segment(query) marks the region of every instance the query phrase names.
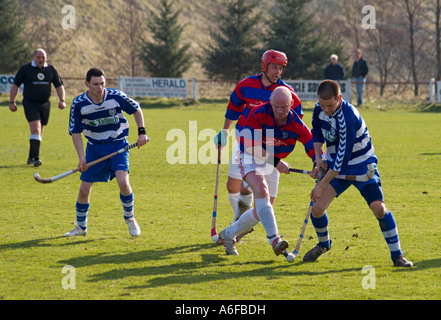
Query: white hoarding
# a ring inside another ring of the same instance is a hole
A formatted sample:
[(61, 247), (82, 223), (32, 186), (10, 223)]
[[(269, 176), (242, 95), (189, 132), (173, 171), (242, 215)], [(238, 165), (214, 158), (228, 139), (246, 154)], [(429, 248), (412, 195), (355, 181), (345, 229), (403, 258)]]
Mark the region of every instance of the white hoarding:
[(180, 98), (189, 98), (189, 88), (187, 79), (177, 78), (151, 78), (129, 77), (119, 77), (118, 84), (118, 88), (129, 96), (134, 97), (138, 96), (141, 97), (157, 97)]
[[(318, 87), (322, 80), (283, 80), (287, 83), (292, 86), (294, 90), (302, 102), (303, 101), (316, 101), (317, 97), (316, 93)], [(351, 80), (345, 80), (343, 81), (338, 81), (340, 85), (342, 93), (343, 98), (349, 102), (351, 102), (352, 99)]]

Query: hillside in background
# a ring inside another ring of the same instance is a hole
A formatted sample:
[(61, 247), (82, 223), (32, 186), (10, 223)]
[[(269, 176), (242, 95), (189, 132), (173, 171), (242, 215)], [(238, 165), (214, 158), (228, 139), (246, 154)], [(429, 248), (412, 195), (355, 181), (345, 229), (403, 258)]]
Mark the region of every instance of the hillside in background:
[[(317, 34), (329, 41), (342, 44), (344, 51), (339, 60), (346, 66), (347, 76), (350, 76), (354, 48), (361, 48), (370, 67), (368, 81), (375, 81), (379, 88), (381, 83), (396, 82), (386, 88), (396, 95), (410, 87), (405, 82), (411, 82), (414, 87), (414, 95), (418, 97), (418, 84), (422, 82), (428, 83), (431, 78), (441, 79), (441, 54), (440, 42), (435, 39), (441, 32), (440, 24), (436, 24), (437, 12), (441, 12), (441, 4), (434, 0), (421, 1), (417, 0), (393, 0), (385, 2), (381, 0), (369, 0), (370, 7), (375, 9), (376, 25), (373, 29), (363, 27), (363, 21), (366, 16), (362, 9), (368, 3), (363, 0), (311, 0), (307, 6), (308, 12), (313, 14), (313, 20), (318, 23)], [(64, 78), (83, 78), (86, 71), (92, 66), (104, 68), (108, 78), (115, 78), (119, 75), (148, 76), (139, 60), (131, 64), (129, 45), (129, 24), (135, 20), (129, 17), (130, 8), (135, 8), (137, 38), (149, 40), (151, 36), (148, 31), (148, 23), (151, 11), (155, 12), (160, 5), (160, 0), (130, 0), (90, 1), (72, 0), (67, 3), (63, 0), (17, 0), (26, 15), (26, 23), (23, 34), (32, 49), (42, 47), (47, 50), (49, 62), (57, 67)], [(183, 75), (187, 78), (207, 79), (201, 64), (202, 48), (211, 41), (209, 31), (215, 29), (218, 24), (217, 17), (225, 1), (213, 0), (174, 0), (174, 10), (183, 9), (179, 20), (184, 29), (181, 42), (189, 43), (194, 60), (193, 67)], [(65, 5), (72, 5), (75, 9), (76, 26), (74, 30), (62, 28), (62, 21), (66, 14), (61, 12)], [(248, 0), (256, 3), (261, 14), (268, 18), (275, 12), (275, 0)], [(265, 33), (272, 27), (270, 21), (256, 21), (257, 28)], [(323, 69), (328, 62), (327, 57), (323, 62)], [(385, 85), (381, 85), (381, 96)], [(407, 4), (411, 5), (407, 11)]]
[[(62, 29), (62, 20), (65, 15), (61, 10), (67, 3), (61, 0), (48, 0), (42, 1), (20, 0), (26, 13), (28, 22), (26, 33), (33, 47), (44, 47), (48, 53), (48, 61), (56, 66), (65, 77), (83, 77), (86, 69), (92, 66), (102, 67), (107, 72), (107, 77), (115, 77), (119, 75), (129, 74), (124, 67), (128, 58), (124, 45), (124, 30), (121, 25), (124, 21), (122, 17), (128, 10), (130, 1), (119, 0), (105, 1), (88, 1), (72, 0), (69, 4), (75, 7), (76, 29)], [(200, 54), (200, 46), (210, 40), (207, 35), (209, 29), (213, 24), (213, 17), (218, 1), (212, 0), (175, 0), (176, 9), (182, 8), (181, 23), (184, 27), (182, 42), (190, 42), (192, 54), (196, 56)], [(160, 0), (140, 0), (135, 2), (143, 23), (138, 26), (148, 38), (147, 27), (148, 10), (155, 11), (159, 4)], [(197, 62), (187, 75), (190, 78), (194, 76), (199, 77), (203, 76), (203, 72)], [(271, 0), (259, 1), (259, 6), (265, 10), (270, 9)], [(139, 75), (145, 75), (141, 63), (135, 72)]]

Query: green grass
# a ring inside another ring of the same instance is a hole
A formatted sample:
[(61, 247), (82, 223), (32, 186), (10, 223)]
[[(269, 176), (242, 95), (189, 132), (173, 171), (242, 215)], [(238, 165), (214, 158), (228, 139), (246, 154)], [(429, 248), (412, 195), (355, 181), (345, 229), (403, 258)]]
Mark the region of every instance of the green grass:
[[(45, 129), (41, 150), (42, 167), (34, 168), (26, 165), (29, 131), (20, 105), (18, 113), (11, 113), (4, 102), (0, 105), (0, 179), (2, 184), (0, 218), (0, 299), (10, 300), (23, 299), (83, 299), (248, 300), (379, 299), (441, 299), (440, 217), (441, 199), (441, 150), (439, 144), (441, 115), (435, 112), (393, 111), (380, 112), (374, 107), (360, 109), (371, 133), (378, 158), (387, 207), (394, 213), (399, 229), (402, 249), (407, 257), (416, 263), (416, 267), (407, 270), (393, 268), (386, 245), (376, 220), (356, 190), (350, 189), (332, 204), (328, 211), (333, 248), (315, 263), (302, 263), (301, 258), (317, 241), (312, 226), (308, 225), (300, 256), (292, 265), (273, 254), (261, 224), (237, 246), (241, 256), (225, 256), (223, 248), (212, 243), (210, 233), (216, 164), (168, 164), (166, 157), (167, 149), (175, 142), (166, 140), (167, 133), (174, 128), (186, 132), (188, 148), (189, 121), (197, 121), (197, 133), (207, 128), (217, 132), (223, 124), (226, 101), (192, 103), (160, 100), (154, 101), (143, 100), (147, 131), (152, 140), (148, 145), (130, 153), (131, 172), (130, 177), (135, 196), (135, 214), (142, 230), (140, 238), (131, 238), (125, 225), (116, 181), (93, 185), (87, 237), (63, 238), (63, 234), (73, 228), (75, 219), (75, 203), (80, 182), (78, 173), (51, 184), (39, 184), (32, 179), (36, 171), (43, 177), (51, 177), (76, 167), (78, 160), (68, 132), (68, 110), (52, 109), (49, 126)], [(292, 174), (281, 176), (278, 197), (274, 205), (279, 229), (293, 247), (297, 240), (308, 205), (309, 193), (314, 183), (308, 176)], [(218, 231), (229, 225), (232, 215), (225, 186), (228, 165), (222, 164), (218, 211)], [(294, 168), (310, 168), (310, 162), (300, 144), (288, 160)], [(372, 265), (375, 269), (376, 289), (362, 289), (362, 267)], [(69, 265), (75, 268), (75, 290), (62, 288), (63, 267)], [(310, 126), (311, 108), (307, 106), (304, 119)], [(129, 141), (136, 141), (136, 130), (132, 130)], [(198, 150), (211, 141), (198, 141)], [(135, 127), (133, 117), (128, 116), (131, 127)]]

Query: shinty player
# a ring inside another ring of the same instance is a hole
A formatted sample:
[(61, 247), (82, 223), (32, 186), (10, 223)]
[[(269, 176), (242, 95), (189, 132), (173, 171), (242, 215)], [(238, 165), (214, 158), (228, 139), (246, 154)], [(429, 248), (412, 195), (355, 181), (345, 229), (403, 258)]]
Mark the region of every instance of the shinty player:
[[(81, 174), (81, 183), (76, 204), (76, 227), (71, 231), (66, 233), (64, 237), (87, 235), (87, 217), (90, 206), (90, 196), (93, 183), (98, 182), (106, 182), (116, 177), (120, 191), (120, 199), (123, 207), (124, 219), (132, 236), (139, 236), (141, 232), (140, 228), (134, 217), (134, 195), (129, 180), (129, 151), (124, 152), (104, 161), (89, 167), (86, 164), (128, 146), (127, 138), (129, 131), (129, 124), (123, 113), (133, 115), (138, 129), (138, 148), (146, 144), (148, 139), (144, 125), (144, 118), (139, 103), (129, 97), (124, 93), (115, 89), (105, 88), (106, 80), (103, 70), (92, 68), (87, 72), (85, 84), (88, 88), (88, 91), (76, 97), (72, 102), (69, 127), (69, 131), (79, 158), (79, 166)], [(85, 155), (84, 153), (81, 133), (88, 139)]]
[[(305, 254), (303, 261), (308, 262), (314, 261), (323, 254), (331, 249), (331, 241), (328, 229), (328, 217), (326, 211), (333, 200), (340, 195), (352, 185), (358, 189), (379, 223), (380, 229), (389, 248), (392, 261), (395, 267), (412, 267), (413, 263), (405, 258), (401, 249), (396, 222), (392, 213), (386, 208), (379, 173), (376, 167), (378, 160), (375, 154), (370, 135), (365, 122), (356, 108), (342, 98), (340, 87), (337, 81), (325, 80), (320, 83), (317, 91), (318, 101), (313, 110), (312, 125), (315, 152), (320, 153), (326, 142), (326, 162), (321, 158), (317, 158), (317, 166), (328, 170), (321, 181), (317, 184), (311, 192), (311, 198), (314, 202), (311, 214), (311, 221), (316, 230), (319, 243)], [(345, 174), (358, 175), (366, 173), (367, 164), (375, 164), (375, 176), (367, 182), (363, 182), (335, 179), (338, 174)]]
[[(251, 208), (253, 202), (253, 198), (251, 190), (243, 185), (239, 166), (240, 162), (240, 146), (239, 139), (241, 130), (244, 128), (246, 120), (251, 110), (257, 106), (270, 101), (271, 94), (277, 87), (284, 87), (290, 90), (292, 98), (292, 108), (299, 117), (303, 118), (302, 104), (292, 87), (285, 83), (281, 78), (286, 68), (288, 61), (286, 54), (282, 52), (270, 49), (264, 52), (261, 61), (261, 73), (246, 78), (240, 81), (236, 86), (230, 97), (225, 116), (223, 128), (213, 139), (217, 147), (220, 144), (223, 148), (227, 143), (227, 139), (229, 131), (234, 122), (237, 121), (235, 129), (236, 142), (232, 154), (229, 166), (227, 184), (227, 189), (229, 193), (229, 199), (234, 213), (233, 222), (237, 220), (244, 212)], [(252, 228), (237, 236), (238, 241), (246, 234), (254, 230)]]
[[(264, 227), (270, 244), (275, 254), (280, 255), (288, 246), (288, 242), (280, 238), (273, 207), (274, 201), (277, 195), (280, 173), (290, 174), (290, 165), (284, 160), (294, 149), (298, 140), (304, 145), (306, 155), (314, 161), (315, 157), (311, 132), (296, 113), (292, 110), (292, 92), (286, 87), (282, 86), (275, 89), (272, 94), (269, 102), (253, 109), (250, 114), (241, 133), (240, 142), (240, 165), (242, 178), (252, 189), (255, 199), (255, 206), (241, 215), (238, 220), (219, 233), (219, 241), (224, 244), (227, 255), (238, 255), (236, 247), (236, 236), (253, 227), (260, 221)], [(314, 170), (310, 174), (313, 178), (318, 173)]]

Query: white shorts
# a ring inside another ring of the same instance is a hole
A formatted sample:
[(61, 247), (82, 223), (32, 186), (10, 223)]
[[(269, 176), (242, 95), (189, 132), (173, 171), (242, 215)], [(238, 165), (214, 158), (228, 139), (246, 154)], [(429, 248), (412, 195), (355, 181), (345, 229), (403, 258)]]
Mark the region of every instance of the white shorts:
[(240, 167), (240, 144), (239, 144), (236, 139), (236, 143), (233, 149), (231, 158), (228, 171), (228, 176), (234, 179), (241, 180), (242, 180), (242, 177)]
[[(242, 179), (250, 172), (254, 171), (258, 174), (263, 175), (265, 180), (267, 184), (270, 197), (275, 197), (277, 196), (279, 180), (280, 172), (272, 165), (262, 161), (257, 160), (252, 156), (246, 153), (240, 152), (240, 167)], [(244, 181), (244, 185), (247, 186), (246, 181)]]

